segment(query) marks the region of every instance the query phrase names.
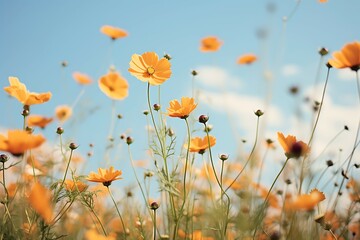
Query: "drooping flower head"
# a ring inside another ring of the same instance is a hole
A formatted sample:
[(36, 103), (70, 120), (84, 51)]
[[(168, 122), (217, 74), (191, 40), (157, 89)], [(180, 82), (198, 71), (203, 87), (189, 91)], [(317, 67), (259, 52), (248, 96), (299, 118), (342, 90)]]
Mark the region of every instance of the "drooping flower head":
[(114, 168), (112, 167), (111, 167), (108, 169), (98, 168), (98, 173), (92, 172), (89, 175), (86, 179), (89, 181), (94, 182), (98, 182), (103, 183), (104, 186), (109, 186), (112, 182), (113, 181), (120, 179), (122, 179), (120, 176), (122, 175), (122, 171), (116, 170), (114, 172)]
[(157, 54), (153, 52), (147, 52), (141, 55), (133, 54), (130, 63), (130, 67), (128, 70), (131, 74), (141, 81), (150, 83), (152, 85), (159, 85), (166, 81), (166, 80), (170, 78), (171, 74), (171, 64), (168, 59), (163, 57), (159, 61), (159, 58)]
[(197, 104), (196, 105), (193, 98), (186, 97), (182, 97), (181, 100), (181, 104), (177, 101), (179, 100), (174, 100), (170, 101), (170, 107), (166, 110), (168, 110), (168, 115), (171, 117), (178, 117), (184, 119), (188, 117), (192, 111), (196, 108)]
[(78, 84), (83, 85), (87, 85), (92, 83), (92, 79), (87, 75), (83, 73), (78, 72), (74, 72), (72, 75), (73, 78)]
[(337, 68), (350, 68), (350, 69), (355, 71), (359, 70), (360, 66), (360, 42), (358, 41), (354, 41), (356, 42), (346, 44), (341, 50), (342, 51), (337, 51), (333, 53), (333, 58), (329, 60), (329, 63), (332, 67)]
[(124, 30), (120, 28), (107, 25), (105, 25), (101, 27), (100, 31), (104, 34), (111, 38), (113, 40), (117, 40), (115, 39), (122, 38), (128, 36), (128, 33)]
[(10, 95), (15, 98), (24, 105), (31, 105), (44, 103), (50, 100), (50, 99), (52, 95), (50, 92), (44, 93), (39, 93), (29, 92), (26, 87), (25, 84), (21, 83), (18, 78), (14, 77), (9, 77), (9, 80), (10, 86), (4, 88), (5, 91)]
[(1, 135), (0, 133), (0, 150), (8, 152), (16, 156), (18, 156), (22, 155), (25, 151), (39, 147), (42, 143), (44, 143), (46, 139), (41, 135), (34, 135), (26, 131), (22, 130), (9, 130), (7, 136)]
[(239, 57), (237, 61), (237, 63), (241, 65), (244, 64), (250, 64), (256, 61), (257, 60), (257, 56), (253, 54), (249, 53), (250, 54), (245, 54)]
[(222, 40), (221, 42), (217, 37), (213, 36), (208, 36), (210, 37), (206, 37), (201, 40), (200, 51), (205, 52), (214, 52), (219, 50), (222, 44)]
[(284, 150), (285, 154), (287, 158), (298, 158), (307, 154), (310, 150), (310, 149), (307, 144), (302, 141), (297, 141), (296, 137), (291, 135), (288, 135), (285, 139), (285, 137), (282, 133), (278, 132), (278, 140)]
[(109, 73), (101, 77), (98, 82), (99, 87), (102, 92), (110, 98), (116, 100), (121, 100), (127, 97), (128, 95), (128, 91), (129, 87), (128, 83), (125, 78), (124, 78), (117, 72), (109, 72)]
[[(215, 145), (216, 143), (216, 138), (212, 136), (209, 136), (209, 141), (207, 136), (203, 137), (205, 138), (198, 137), (192, 138), (190, 142), (189, 152), (196, 152), (202, 154), (204, 153), (206, 149)], [(210, 140), (210, 145), (209, 143)], [(187, 145), (186, 146), (187, 148)]]
[(38, 115), (29, 115), (26, 120), (27, 120), (27, 125), (30, 127), (39, 127), (43, 129), (44, 128), (50, 123), (54, 120), (53, 119), (52, 117), (50, 118), (44, 116)]

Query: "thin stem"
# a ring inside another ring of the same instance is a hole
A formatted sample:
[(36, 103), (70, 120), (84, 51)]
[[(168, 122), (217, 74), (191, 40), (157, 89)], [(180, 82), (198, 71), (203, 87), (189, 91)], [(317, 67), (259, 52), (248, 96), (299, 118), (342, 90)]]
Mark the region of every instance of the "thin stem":
[(157, 230), (156, 223), (156, 208), (154, 211), (154, 227), (153, 232), (154, 238), (152, 239), (156, 240), (156, 234)]
[(124, 222), (120, 212), (116, 203), (116, 201), (115, 201), (109, 186), (107, 186), (108, 191), (111, 198), (117, 211), (117, 212), (122, 224), (124, 236), (125, 239), (127, 239), (126, 230)]
[(73, 149), (71, 149), (69, 158), (66, 169), (64, 175), (62, 182), (60, 186), (60, 188), (62, 187), (65, 181), (66, 177), (69, 167), (72, 157), (73, 151)]

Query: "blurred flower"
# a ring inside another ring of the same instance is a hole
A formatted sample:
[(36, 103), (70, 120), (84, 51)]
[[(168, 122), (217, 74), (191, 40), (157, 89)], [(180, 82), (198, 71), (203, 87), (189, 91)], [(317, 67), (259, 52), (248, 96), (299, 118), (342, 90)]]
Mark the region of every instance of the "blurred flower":
[(177, 101), (179, 100), (174, 100), (170, 101), (170, 107), (166, 110), (168, 110), (168, 115), (171, 117), (178, 117), (184, 119), (188, 117), (192, 111), (196, 108), (197, 104), (194, 103), (194, 98), (184, 97), (182, 97), (181, 100), (181, 104)]
[(43, 116), (37, 115), (30, 115), (26, 118), (27, 122), (27, 126), (32, 127), (39, 127), (43, 129), (44, 128), (50, 123), (53, 121), (53, 118), (48, 118)]
[(238, 64), (250, 64), (256, 61), (257, 59), (256, 55), (249, 53), (250, 54), (246, 54), (239, 57), (237, 61)]
[(116, 237), (112, 234), (107, 235), (109, 236), (104, 236), (98, 233), (97, 230), (93, 229), (92, 229), (85, 231), (85, 239), (88, 240), (116, 240)]
[(148, 82), (152, 85), (159, 85), (166, 81), (166, 80), (170, 78), (171, 74), (171, 64), (169, 60), (165, 58), (159, 59), (157, 54), (153, 52), (147, 52), (141, 55), (133, 54), (130, 63), (130, 67), (128, 70), (131, 74), (140, 80), (144, 82)]
[(87, 75), (79, 72), (74, 72), (72, 75), (73, 78), (78, 84), (83, 85), (87, 85), (91, 83), (92, 83), (93, 80)]
[(286, 157), (289, 158), (294, 158), (292, 157), (298, 158), (307, 154), (310, 150), (310, 149), (307, 144), (301, 141), (297, 141), (295, 136), (289, 135), (285, 138), (283, 134), (279, 132), (278, 133), (278, 140), (283, 148), (285, 152)]
[(202, 39), (201, 42), (200, 51), (205, 52), (214, 52), (219, 50), (222, 44), (222, 40), (221, 42), (217, 37), (213, 36), (209, 36)]
[(115, 27), (107, 25), (105, 25), (101, 27), (100, 31), (104, 34), (111, 38), (113, 40), (117, 40), (115, 39), (126, 37), (128, 34), (125, 30)]
[(53, 216), (53, 212), (51, 204), (51, 195), (50, 191), (43, 186), (38, 182), (36, 182), (32, 187), (29, 195), (28, 200), (31, 206), (45, 221), (48, 225), (51, 221)]
[(10, 183), (7, 187), (8, 197), (10, 198), (14, 198), (17, 191), (18, 184), (16, 183)]
[(328, 2), (328, 0), (318, 0), (319, 3), (324, 3)]
[(73, 182), (75, 181), (67, 179), (66, 179), (64, 183), (65, 185), (65, 189), (70, 192), (78, 192), (76, 191), (82, 192), (89, 186), (84, 183), (80, 181)]
[(69, 119), (72, 115), (72, 108), (70, 106), (66, 105), (61, 105), (55, 108), (55, 114), (58, 120), (62, 122), (64, 122)]
[(314, 209), (314, 207), (322, 201), (325, 200), (325, 196), (324, 193), (316, 189), (312, 189), (309, 194), (303, 194), (298, 196), (291, 202), (290, 202), (286, 205), (288, 209), (295, 210), (304, 210), (309, 211)]
[[(209, 136), (209, 140), (207, 136), (203, 137), (205, 138), (196, 137), (191, 139), (189, 151), (192, 152), (197, 152), (201, 154), (205, 152), (205, 150), (209, 148), (209, 142), (210, 140), (210, 147), (214, 146), (216, 143), (216, 138), (212, 136)], [(187, 143), (186, 146), (187, 148)]]
[(360, 67), (360, 42), (356, 40), (356, 42), (346, 44), (341, 50), (333, 53), (333, 58), (329, 60), (329, 63), (332, 67), (337, 68), (349, 68), (355, 71), (357, 71)]
[(112, 167), (108, 168), (110, 169), (106, 169), (98, 168), (98, 174), (92, 171), (86, 179), (89, 181), (94, 182), (98, 182), (103, 183), (104, 186), (109, 186), (113, 180), (123, 179), (120, 176), (122, 175), (122, 171), (116, 170), (114, 172), (114, 168)]
[(14, 77), (9, 77), (9, 80), (10, 86), (4, 88), (5, 91), (10, 95), (15, 98), (24, 105), (31, 105), (44, 103), (50, 100), (50, 99), (52, 95), (50, 92), (44, 93), (39, 93), (29, 92), (26, 87), (25, 84), (21, 83), (18, 78)]
[(100, 90), (106, 95), (110, 98), (116, 100), (120, 100), (126, 98), (128, 95), (128, 89), (129, 87), (127, 82), (125, 78), (124, 78), (117, 72), (109, 72), (109, 73), (101, 77), (98, 82)]
[(0, 134), (0, 150), (8, 152), (16, 156), (23, 154), (26, 151), (40, 146), (46, 140), (43, 136), (39, 135), (33, 135), (26, 131), (22, 130), (8, 130), (8, 135), (7, 137), (3, 135)]

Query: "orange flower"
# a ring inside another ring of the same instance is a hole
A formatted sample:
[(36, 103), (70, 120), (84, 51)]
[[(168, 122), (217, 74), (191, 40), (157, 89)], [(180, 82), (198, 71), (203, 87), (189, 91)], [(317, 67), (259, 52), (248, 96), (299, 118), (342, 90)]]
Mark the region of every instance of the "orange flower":
[(324, 3), (328, 2), (328, 0), (318, 0), (319, 3)]
[(203, 154), (208, 147), (209, 149), (209, 142), (210, 140), (210, 147), (214, 146), (216, 143), (216, 138), (212, 136), (209, 136), (209, 141), (207, 136), (203, 137), (205, 138), (196, 137), (191, 139), (189, 151), (192, 152), (197, 152), (201, 154)]
[(109, 73), (101, 77), (98, 82), (100, 90), (106, 95), (110, 98), (116, 100), (120, 100), (126, 98), (128, 95), (128, 89), (129, 87), (127, 82), (125, 78), (124, 78), (117, 72), (109, 72)]
[(356, 40), (356, 42), (346, 44), (341, 50), (333, 53), (333, 59), (329, 59), (329, 63), (332, 67), (339, 68), (349, 68), (355, 71), (357, 71), (360, 67), (360, 42)]
[(250, 64), (256, 61), (257, 59), (256, 55), (249, 53), (250, 54), (246, 54), (239, 57), (237, 61), (238, 64)]
[(74, 192), (76, 191), (83, 192), (88, 186), (84, 183), (80, 181), (73, 182), (75, 181), (72, 180), (66, 179), (68, 180), (65, 180), (64, 185), (65, 183), (65, 189), (70, 192)]
[(182, 97), (181, 100), (181, 104), (177, 101), (179, 100), (174, 100), (170, 101), (170, 107), (166, 110), (168, 110), (168, 115), (171, 117), (178, 117), (184, 119), (188, 117), (192, 111), (196, 108), (197, 104), (194, 103), (194, 99), (192, 98), (186, 97)]
[(89, 181), (94, 182), (98, 182), (103, 183), (104, 186), (109, 186), (113, 180), (123, 179), (120, 176), (122, 175), (122, 171), (116, 170), (114, 172), (114, 168), (112, 167), (108, 168), (110, 169), (106, 169), (98, 168), (98, 174), (92, 171), (86, 179)]
[(38, 182), (36, 182), (31, 188), (28, 200), (31, 206), (45, 221), (45, 222), (49, 224), (52, 220), (53, 212), (51, 204), (51, 195), (50, 191), (43, 186)]
[(205, 52), (214, 52), (219, 50), (222, 44), (222, 40), (221, 42), (217, 37), (211, 36), (210, 36), (202, 39), (201, 42), (200, 51)]
[(50, 123), (53, 121), (53, 118), (48, 118), (43, 116), (37, 115), (31, 115), (29, 116), (28, 116), (26, 120), (27, 120), (27, 125), (30, 127), (39, 127), (43, 129), (44, 128)]
[(171, 74), (171, 63), (167, 58), (163, 58), (159, 59), (158, 55), (154, 52), (147, 52), (141, 55), (133, 54), (130, 63), (130, 67), (128, 70), (131, 74), (140, 80), (144, 82), (148, 82), (152, 85), (159, 85), (166, 81), (166, 80), (170, 78)]
[(0, 134), (0, 150), (9, 152), (10, 153), (16, 156), (20, 156), (21, 155), (26, 151), (40, 146), (46, 140), (43, 136), (39, 135), (33, 135), (26, 131), (22, 130), (10, 130), (8, 131), (8, 135), (7, 137), (3, 135)]
[(74, 72), (72, 75), (74, 79), (78, 84), (83, 85), (87, 85), (91, 83), (92, 83), (92, 79), (87, 75), (79, 72)]
[(285, 152), (286, 157), (289, 158), (294, 158), (292, 157), (298, 158), (307, 154), (310, 150), (310, 149), (307, 144), (301, 141), (297, 141), (295, 136), (289, 135), (285, 138), (283, 134), (279, 132), (278, 133), (278, 140), (283, 148)]
[(64, 122), (69, 119), (72, 115), (72, 108), (66, 105), (62, 105), (58, 106), (55, 110), (55, 114), (58, 120), (62, 122)]
[(113, 40), (115, 40), (119, 38), (122, 38), (128, 36), (128, 34), (125, 30), (115, 27), (107, 25), (103, 26), (102, 26), (100, 30), (101, 32), (109, 37)]
[(31, 105), (44, 103), (50, 100), (50, 99), (52, 95), (50, 92), (44, 93), (39, 93), (29, 92), (24, 84), (20, 82), (18, 78), (14, 77), (9, 77), (9, 80), (10, 86), (4, 88), (5, 91), (10, 95), (15, 98), (24, 105)]
[(98, 233), (97, 230), (93, 229), (92, 229), (85, 231), (85, 239), (88, 240), (116, 240), (116, 236), (115, 238), (114, 234), (109, 234), (108, 236), (104, 236)]
[(301, 210), (310, 211), (314, 209), (314, 207), (322, 201), (325, 200), (325, 196), (324, 193), (316, 189), (314, 189), (310, 191), (310, 194), (303, 194), (296, 197), (296, 199), (286, 205), (289, 208), (287, 209), (296, 210)]

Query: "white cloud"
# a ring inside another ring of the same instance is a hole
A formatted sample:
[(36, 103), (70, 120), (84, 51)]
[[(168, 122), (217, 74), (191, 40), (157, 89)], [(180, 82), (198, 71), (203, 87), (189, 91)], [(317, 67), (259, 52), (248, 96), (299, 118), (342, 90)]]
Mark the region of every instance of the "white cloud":
[(347, 68), (345, 69), (338, 69), (337, 72), (337, 77), (341, 80), (354, 80), (356, 77), (356, 73), (353, 71)]
[(283, 76), (289, 77), (287, 76), (293, 76), (297, 75), (300, 71), (300, 69), (297, 65), (289, 64), (284, 66), (283, 65), (282, 72), (281, 70)]
[(224, 88), (225, 87), (238, 87), (241, 85), (241, 81), (238, 77), (232, 76), (227, 72), (223, 69), (219, 67), (207, 66), (202, 66), (197, 68), (198, 75), (195, 79), (203, 85), (213, 87), (220, 87)]

